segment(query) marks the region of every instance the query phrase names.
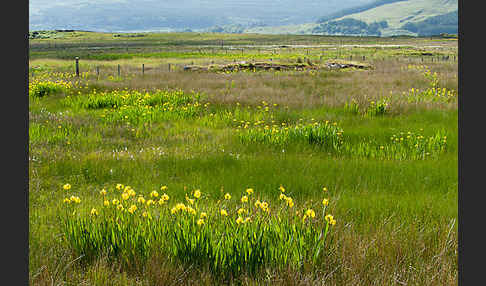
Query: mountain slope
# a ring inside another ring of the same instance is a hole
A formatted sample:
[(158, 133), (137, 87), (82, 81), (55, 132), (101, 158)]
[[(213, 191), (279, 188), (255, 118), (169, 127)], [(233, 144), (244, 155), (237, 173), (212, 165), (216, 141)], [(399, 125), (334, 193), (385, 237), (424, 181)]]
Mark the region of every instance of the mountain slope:
[[(317, 26), (313, 28), (312, 32), (318, 34), (371, 34), (384, 36), (388, 36), (400, 34), (417, 35), (429, 35), (443, 33), (457, 33), (458, 19), (458, 0), (415, 0), (395, 1), (376, 1), (379, 2), (393, 2), (383, 4), (366, 10), (347, 14), (340, 17), (331, 17), (332, 15), (322, 18)], [(375, 29), (378, 24), (379, 28)]]

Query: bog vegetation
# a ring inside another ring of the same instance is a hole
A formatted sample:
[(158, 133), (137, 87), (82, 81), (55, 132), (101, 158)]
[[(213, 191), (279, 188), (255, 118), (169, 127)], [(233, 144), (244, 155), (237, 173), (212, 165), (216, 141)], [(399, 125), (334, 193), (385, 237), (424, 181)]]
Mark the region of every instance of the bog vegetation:
[[(334, 44), (335, 37), (304, 38), (297, 36), (265, 36), (265, 40), (281, 44), (270, 48), (250, 35), (230, 39), (233, 48), (205, 47), (191, 41), (192, 34), (178, 36), (179, 46), (156, 52), (156, 34), (127, 40), (131, 51), (115, 48), (120, 38), (112, 39), (103, 34), (84, 34), (83, 45), (100, 47), (113, 43), (114, 49), (98, 49), (83, 59), (85, 51), (65, 37), (56, 39), (55, 46), (34, 38), (29, 65), (29, 165), (29, 279), (31, 285), (76, 284), (105, 285), (242, 285), (276, 284), (281, 285), (457, 285), (457, 75), (457, 43), (448, 39), (404, 38), (339, 38), (348, 46)], [(196, 71), (184, 69), (187, 65), (229, 64), (241, 61), (265, 61), (269, 63), (308, 63), (313, 69)], [(327, 61), (353, 62), (362, 61), (372, 69), (328, 68)], [(291, 47), (292, 40), (323, 45), (319, 47)], [(81, 52), (79, 76), (75, 74), (73, 56)]]

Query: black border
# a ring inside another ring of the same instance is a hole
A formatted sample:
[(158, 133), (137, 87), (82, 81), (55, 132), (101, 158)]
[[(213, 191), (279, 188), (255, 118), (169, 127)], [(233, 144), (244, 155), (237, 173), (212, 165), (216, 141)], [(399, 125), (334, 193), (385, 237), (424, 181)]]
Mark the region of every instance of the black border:
[(0, 109), (3, 109), (1, 120), (2, 124), (3, 154), (2, 182), (8, 182), (3, 184), (2, 193), (6, 195), (2, 197), (1, 215), (2, 219), (2, 256), (5, 263), (2, 272), (7, 275), (2, 278), (3, 284), (18, 285), (28, 285), (29, 274), (28, 270), (29, 248), (28, 236), (29, 232), (28, 199), (29, 186), (28, 147), (28, 36), (29, 4), (28, 0), (11, 2), (5, 8), (1, 23), (4, 32), (2, 44), (3, 52), (2, 82)]

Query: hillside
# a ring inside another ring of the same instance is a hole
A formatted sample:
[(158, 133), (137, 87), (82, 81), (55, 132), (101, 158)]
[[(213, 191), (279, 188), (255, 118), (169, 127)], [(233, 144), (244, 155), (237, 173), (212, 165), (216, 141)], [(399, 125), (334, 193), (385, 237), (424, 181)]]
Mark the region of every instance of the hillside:
[(458, 24), (458, 0), (382, 0), (374, 2), (376, 5), (369, 5), (371, 9), (348, 9), (348, 14), (343, 11), (321, 18), (316, 26), (312, 28), (312, 33), (317, 34), (345, 34), (390, 36), (399, 34), (404, 35), (412, 35), (416, 36), (435, 35), (442, 33), (453, 33), (457, 34)]
[(155, 0), (139, 0), (135, 1), (121, 0), (68, 0), (60, 2), (55, 2), (44, 0), (30, 0), (29, 5), (29, 30), (43, 30), (70, 29), (109, 32), (146, 31), (213, 31), (241, 32), (245, 29), (255, 27), (293, 25), (308, 23), (315, 23), (320, 17), (362, 4), (373, 2), (373, 0), (305, 0), (299, 1), (298, 6), (294, 0), (168, 0), (161, 1)]

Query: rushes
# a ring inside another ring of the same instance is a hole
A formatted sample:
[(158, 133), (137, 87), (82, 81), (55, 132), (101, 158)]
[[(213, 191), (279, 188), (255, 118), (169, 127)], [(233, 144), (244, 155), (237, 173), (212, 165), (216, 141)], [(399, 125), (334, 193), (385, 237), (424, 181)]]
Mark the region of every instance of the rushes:
[(323, 147), (325, 149), (337, 151), (343, 142), (342, 139), (343, 130), (335, 123), (330, 123), (328, 120), (322, 123), (318, 122), (312, 122), (304, 124), (300, 123), (293, 126), (289, 126), (284, 122), (280, 124), (266, 125), (248, 128), (247, 124), (239, 126), (237, 128), (240, 140), (245, 143), (267, 143), (280, 146), (300, 142), (304, 142), (310, 144), (316, 144)]
[(391, 136), (389, 141), (385, 142), (380, 142), (374, 139), (368, 140), (362, 139), (357, 142), (350, 140), (350, 136), (343, 135), (344, 131), (335, 123), (325, 122), (321, 123), (317, 122), (290, 126), (284, 123), (272, 126), (266, 125), (255, 127), (251, 127), (247, 123), (236, 128), (240, 141), (245, 144), (260, 143), (273, 145), (281, 147), (287, 145), (302, 143), (311, 145), (315, 145), (328, 152), (337, 156), (345, 156), (395, 160), (421, 160), (438, 156), (446, 151), (447, 141), (447, 137), (444, 131), (437, 131), (434, 135), (427, 137), (410, 131), (406, 132), (401, 132)]
[(350, 144), (344, 144), (341, 150), (343, 154), (350, 156), (392, 160), (422, 160), (430, 158), (436, 158), (446, 151), (447, 141), (447, 137), (444, 131), (439, 130), (434, 135), (427, 137), (410, 131), (406, 132), (401, 132), (390, 137), (390, 140), (384, 143), (380, 143), (375, 141), (362, 141), (358, 143)]

